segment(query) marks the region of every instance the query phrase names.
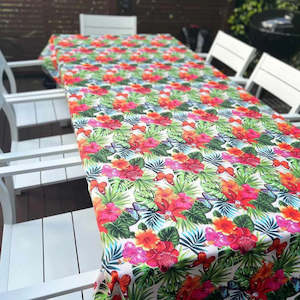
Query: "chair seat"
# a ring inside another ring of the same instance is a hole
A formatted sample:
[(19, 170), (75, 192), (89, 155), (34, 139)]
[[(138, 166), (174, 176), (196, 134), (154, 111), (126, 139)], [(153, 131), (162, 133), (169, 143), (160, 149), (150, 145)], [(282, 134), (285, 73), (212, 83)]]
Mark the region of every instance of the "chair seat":
[[(11, 233), (10, 252), (8, 276), (8, 290), (12, 290), (22, 288), (41, 283), (94, 270), (99, 269), (102, 255), (101, 245), (99, 233), (93, 208), (85, 209), (44, 218), (11, 225), (4, 225), (10, 227)], [(74, 292), (74, 293), (58, 297), (57, 299), (82, 300), (82, 292)], [(92, 299), (92, 289), (83, 291), (83, 299)], [(3, 249), (3, 251), (9, 251), (9, 249)]]
[[(81, 165), (77, 165), (79, 166), (75, 166), (64, 168), (60, 168), (38, 172), (16, 175), (13, 177), (14, 183), (14, 189), (17, 191), (28, 189), (42, 185), (47, 185), (55, 183), (63, 182), (69, 180), (73, 180), (84, 177), (85, 175), (84, 171)], [(12, 152), (16, 152), (29, 151), (33, 149), (39, 149), (44, 147), (48, 147), (64, 145), (76, 143), (75, 135), (72, 133), (70, 134), (60, 135), (16, 142), (12, 143)], [(22, 164), (27, 164), (39, 161), (58, 159), (66, 157), (75, 156), (79, 156), (78, 151), (69, 153), (52, 155), (29, 159), (15, 161), (10, 163), (11, 165)]]
[(67, 102), (64, 98), (50, 99), (49, 100), (37, 102), (33, 102), (13, 104), (14, 109), (16, 114), (16, 119), (17, 127), (23, 127), (49, 123), (60, 121), (68, 120), (70, 119), (70, 115)]

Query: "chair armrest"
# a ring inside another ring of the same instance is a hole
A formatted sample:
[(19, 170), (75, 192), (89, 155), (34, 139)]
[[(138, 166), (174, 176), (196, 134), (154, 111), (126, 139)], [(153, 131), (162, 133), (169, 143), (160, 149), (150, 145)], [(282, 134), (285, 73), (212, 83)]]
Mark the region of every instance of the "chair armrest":
[(6, 177), (21, 174), (36, 172), (58, 168), (62, 168), (67, 167), (79, 165), (81, 164), (81, 158), (76, 156), (72, 156), (72, 157), (61, 159), (44, 161), (40, 161), (35, 163), (30, 163), (17, 165), (13, 165), (2, 167), (0, 167), (0, 178), (2, 177)]
[(28, 287), (9, 291), (8, 292), (0, 293), (0, 299), (10, 300), (21, 299), (47, 299), (58, 296), (68, 294), (93, 287), (93, 284), (96, 278), (97, 278), (98, 270), (87, 272), (54, 280)]
[(300, 121), (300, 114), (291, 114), (287, 113), (289, 114), (281, 114), (281, 116), (288, 120)]
[(76, 143), (73, 144), (70, 144), (58, 146), (46, 147), (34, 150), (18, 152), (12, 152), (4, 153), (0, 154), (0, 164), (23, 159), (27, 159), (32, 158), (49, 155), (59, 154), (73, 152), (79, 149)]
[(197, 53), (196, 51), (197, 55), (198, 55), (203, 58), (206, 58), (208, 55), (208, 53)]
[(43, 64), (43, 60), (35, 59), (37, 60), (33, 60), (19, 61), (9, 62), (7, 63), (10, 68), (26, 67), (35, 66), (41, 66)]
[(248, 81), (248, 79), (243, 77), (236, 77), (233, 76), (229, 77), (230, 79), (237, 83), (242, 85), (246, 85)]
[(21, 97), (23, 96), (18, 96), (17, 94), (5, 95), (5, 101), (10, 104), (24, 103), (29, 102), (36, 102), (49, 100), (53, 99), (57, 99), (65, 100), (65, 93), (64, 91), (62, 92), (54, 93), (46, 94), (48, 93), (35, 95), (32, 94)]
[(34, 96), (39, 95), (46, 95), (46, 94), (50, 95), (54, 95), (59, 93), (63, 93), (64, 91), (64, 89), (62, 88), (56, 88), (54, 89), (49, 89), (34, 91), (25, 92), (21, 92), (6, 94), (7, 98), (24, 97)]

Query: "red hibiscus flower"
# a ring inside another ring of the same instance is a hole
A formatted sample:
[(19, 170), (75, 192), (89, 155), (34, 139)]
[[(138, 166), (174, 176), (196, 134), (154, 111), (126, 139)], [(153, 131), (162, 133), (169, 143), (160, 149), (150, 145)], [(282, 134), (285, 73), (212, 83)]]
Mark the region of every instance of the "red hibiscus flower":
[(259, 99), (247, 93), (243, 92), (244, 93), (240, 93), (240, 98), (245, 101), (248, 102), (252, 103), (253, 104), (257, 104), (259, 103)]
[(250, 153), (246, 153), (242, 154), (242, 155), (238, 157), (238, 162), (242, 164), (247, 164), (251, 166), (255, 167), (260, 164), (260, 158), (259, 158), (254, 155)]
[(200, 116), (200, 119), (206, 121), (212, 122), (216, 122), (218, 120), (218, 116), (214, 115), (215, 114), (208, 113), (200, 109), (192, 111), (199, 116)]
[(248, 228), (241, 228), (237, 227), (239, 228), (234, 229), (233, 233), (231, 234), (227, 237), (229, 242), (230, 242), (230, 247), (234, 250), (238, 250), (243, 254), (244, 254), (254, 248), (256, 245), (257, 240), (258, 240), (256, 236), (252, 234)]
[(157, 49), (156, 48), (152, 48), (144, 47), (146, 48), (142, 48), (141, 51), (143, 51), (147, 53), (156, 53), (157, 51)]
[(119, 120), (109, 119), (109, 120), (103, 123), (101, 123), (101, 127), (113, 130), (121, 127), (122, 125), (122, 124)]
[(186, 279), (179, 291), (176, 297), (176, 300), (197, 300), (206, 299), (215, 289), (215, 288), (212, 283), (208, 280), (202, 283), (201, 282), (201, 277), (195, 276), (193, 277), (189, 275)]
[(119, 65), (121, 69), (130, 71), (134, 71), (136, 70), (136, 66), (131, 65), (126, 63), (122, 63)]
[(140, 167), (136, 165), (132, 166), (132, 165), (127, 168), (123, 170), (120, 171), (120, 173), (119, 177), (122, 179), (127, 179), (131, 181), (134, 181), (139, 178), (142, 177), (143, 173), (143, 171), (139, 168)]
[(173, 82), (175, 83), (171, 83), (171, 88), (176, 90), (185, 91), (190, 91), (191, 89), (191, 87), (190, 86), (179, 84), (181, 83)]
[(240, 207), (246, 210), (248, 208), (246, 207), (256, 208), (253, 204), (249, 203), (252, 200), (256, 199), (258, 195), (258, 191), (247, 184), (242, 184), (244, 185), (240, 186), (235, 182), (232, 180), (228, 180), (230, 181), (223, 180), (222, 183), (222, 192), (226, 197), (229, 201), (227, 202), (232, 203), (234, 203), (236, 207), (240, 208)]
[(179, 253), (174, 247), (171, 241), (160, 241), (155, 249), (151, 249), (151, 250), (147, 252), (147, 264), (152, 267), (159, 267), (161, 271), (166, 272), (170, 267), (178, 262), (178, 259)]
[(181, 164), (182, 170), (188, 171), (192, 171), (192, 172), (197, 174), (198, 173), (202, 170), (204, 169), (204, 165), (199, 161), (196, 159), (189, 159), (189, 160)]
[(90, 45), (96, 47), (105, 47), (106, 45), (107, 44), (103, 42), (98, 40), (93, 40), (95, 41), (92, 41)]
[(162, 201), (155, 201), (155, 202), (159, 209), (158, 213), (164, 215), (165, 215), (165, 219), (167, 219), (171, 218), (174, 222), (177, 222), (176, 216), (183, 219), (187, 219), (186, 218), (183, 214), (182, 216), (182, 211), (189, 209), (191, 207), (190, 205), (187, 209), (185, 204), (183, 204), (179, 201), (174, 200), (171, 203), (165, 200), (160, 200)]

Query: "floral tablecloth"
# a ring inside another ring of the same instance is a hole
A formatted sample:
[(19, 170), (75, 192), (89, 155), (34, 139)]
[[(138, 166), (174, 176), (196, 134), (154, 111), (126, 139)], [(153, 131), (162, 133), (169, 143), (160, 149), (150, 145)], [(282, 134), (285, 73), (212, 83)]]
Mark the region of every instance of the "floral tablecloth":
[(51, 37), (49, 44), (42, 54), (47, 70), (65, 87), (71, 115), (104, 249), (100, 274), (96, 286), (95, 299), (144, 299), (184, 300), (213, 299), (300, 299), (300, 130), (286, 122), (269, 108), (210, 65), (206, 65), (200, 58), (169, 35), (101, 36), (60, 35)]

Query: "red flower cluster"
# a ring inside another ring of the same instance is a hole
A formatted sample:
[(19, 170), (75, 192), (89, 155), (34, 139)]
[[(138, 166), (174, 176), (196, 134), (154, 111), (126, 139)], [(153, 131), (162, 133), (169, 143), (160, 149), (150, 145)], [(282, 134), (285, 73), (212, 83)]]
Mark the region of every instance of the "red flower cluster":
[(176, 300), (199, 300), (206, 299), (215, 289), (214, 285), (212, 284), (210, 280), (204, 281), (202, 284), (201, 277), (197, 276), (192, 277), (191, 275), (188, 275), (182, 286), (178, 292), (176, 298)]
[(137, 104), (133, 102), (128, 102), (124, 99), (115, 99), (113, 103), (113, 108), (117, 110), (119, 110), (123, 112), (129, 112), (131, 110), (136, 108), (137, 106)]
[(210, 142), (212, 138), (213, 137), (211, 137), (204, 133), (198, 134), (194, 131), (193, 130), (189, 131), (184, 130), (183, 133), (183, 138), (186, 142), (187, 144), (192, 145), (196, 145), (197, 148), (201, 148), (205, 147), (205, 144)]
[(252, 110), (245, 107), (237, 107), (235, 112), (234, 110), (232, 114), (244, 117), (259, 119), (262, 117), (262, 114), (256, 111), (257, 110)]
[(169, 97), (160, 97), (158, 100), (159, 105), (162, 107), (166, 108), (170, 110), (172, 110), (181, 105), (182, 103), (182, 102), (176, 99), (171, 100)]
[(246, 92), (243, 92), (239, 94), (240, 98), (245, 101), (248, 102), (252, 103), (253, 104), (257, 104), (259, 103), (259, 99)]
[(217, 107), (224, 102), (224, 100), (220, 98), (214, 97), (212, 97), (208, 95), (201, 95), (200, 97), (203, 104), (205, 104), (215, 107)]
[(300, 138), (300, 129), (295, 126), (291, 125), (287, 123), (277, 123), (277, 126), (280, 131), (284, 134), (287, 135), (291, 135), (295, 137), (296, 138)]
[(239, 127), (232, 127), (232, 132), (237, 138), (241, 140), (245, 140), (249, 143), (257, 143), (257, 139), (260, 137), (260, 133), (252, 129), (248, 129), (248, 130), (245, 129), (241, 126), (237, 126)]
[(159, 267), (162, 272), (166, 272), (170, 267), (178, 262), (179, 251), (175, 249), (173, 244), (169, 241), (159, 241), (154, 249), (150, 249), (147, 253), (147, 264), (152, 267)]
[(238, 227), (233, 230), (233, 233), (228, 236), (227, 237), (228, 240), (230, 244), (230, 247), (234, 250), (238, 250), (243, 254), (247, 253), (249, 251), (255, 247), (256, 245), (257, 240), (258, 240), (256, 236), (252, 234), (250, 230), (247, 228), (242, 228)]
[(283, 285), (289, 280), (284, 274), (283, 269), (277, 270), (274, 274), (273, 267), (273, 263), (263, 263), (260, 269), (251, 277), (250, 282), (250, 288), (247, 292), (251, 295), (252, 299), (267, 300), (268, 298), (267, 293), (278, 290)]
[(200, 120), (212, 122), (216, 122), (219, 119), (217, 115), (209, 113), (203, 110), (199, 109), (193, 111), (193, 114), (188, 114), (189, 117), (195, 120)]
[(191, 87), (187, 85), (185, 85), (175, 82), (174, 82), (170, 84), (171, 89), (177, 90), (184, 91), (186, 92), (191, 90)]
[(157, 62), (152, 65), (150, 66), (153, 68), (157, 68), (163, 70), (170, 70), (172, 66), (170, 64), (166, 64)]
[(142, 74), (142, 79), (145, 81), (150, 81), (148, 82), (154, 83), (159, 81), (164, 78), (163, 77), (159, 75), (155, 75), (154, 76), (153, 71), (144, 71), (143, 76)]
[(89, 108), (91, 107), (86, 104), (80, 104), (76, 101), (69, 101), (68, 106), (69, 104), (69, 108), (71, 115), (76, 114), (76, 115), (83, 111), (85, 111), (89, 109), (91, 109)]
[(144, 116), (141, 117), (141, 121), (147, 123), (151, 123), (163, 126), (167, 126), (171, 124), (172, 122), (172, 120), (166, 116), (163, 116), (158, 113), (154, 112), (149, 112), (146, 117)]
[(192, 198), (183, 193), (179, 193), (177, 196), (171, 189), (167, 188), (163, 189), (162, 188), (158, 188), (156, 192), (155, 199), (154, 201), (158, 208), (158, 213), (164, 215), (166, 220), (167, 219), (171, 219), (175, 222), (177, 222), (176, 216), (178, 218), (186, 219), (186, 217), (181, 213), (184, 211), (190, 209), (193, 205), (195, 200)]
[(108, 90), (104, 88), (99, 87), (101, 86), (93, 85), (88, 85), (88, 92), (92, 94), (100, 96), (104, 95), (108, 93)]
[(115, 76), (117, 75), (113, 72), (109, 71), (107, 73), (103, 75), (102, 79), (105, 81), (110, 83), (111, 84), (117, 83), (123, 81), (124, 79), (124, 78), (120, 76)]
[(120, 170), (119, 175), (120, 178), (123, 179), (127, 179), (131, 181), (134, 181), (143, 176), (143, 171), (138, 167), (140, 166), (135, 165), (131, 165), (125, 169)]
[(251, 187), (247, 184), (243, 184), (242, 186), (239, 186), (235, 181), (231, 180), (228, 181), (224, 180), (222, 182), (222, 192), (226, 197), (229, 201), (227, 202), (235, 204), (236, 207), (239, 208), (247, 209), (247, 207), (256, 208), (253, 204), (250, 203), (251, 200), (255, 200), (258, 196), (258, 190), (255, 189)]
[(151, 151), (149, 150), (156, 147), (159, 145), (159, 141), (158, 141), (153, 138), (149, 138), (145, 139), (146, 138), (142, 135), (140, 135), (132, 134), (129, 141), (130, 147), (131, 150), (135, 150), (142, 153), (148, 153)]
[(97, 120), (100, 121), (102, 129), (103, 128), (105, 128), (113, 130), (121, 127), (122, 125), (122, 124), (119, 120), (115, 120), (110, 117), (107, 115), (99, 115), (101, 116), (97, 116)]

